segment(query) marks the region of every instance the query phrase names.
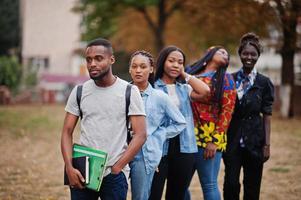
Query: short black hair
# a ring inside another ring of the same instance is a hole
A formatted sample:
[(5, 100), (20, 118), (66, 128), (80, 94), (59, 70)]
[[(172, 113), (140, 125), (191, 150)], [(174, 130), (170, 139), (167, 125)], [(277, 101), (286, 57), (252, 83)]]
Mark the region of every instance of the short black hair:
[(104, 46), (107, 50), (108, 48), (109, 53), (113, 54), (113, 50), (111, 42), (103, 38), (99, 38), (95, 39), (91, 41), (87, 44), (86, 48), (93, 46)]
[(180, 52), (183, 56), (183, 64), (185, 67), (185, 60), (186, 60), (184, 52), (179, 48), (175, 46), (168, 46), (164, 48), (163, 48), (160, 52), (158, 56), (157, 63), (156, 61), (156, 66), (155, 81), (161, 78), (163, 78), (162, 77), (164, 73), (164, 65), (166, 60), (168, 56), (171, 52), (176, 51)]
[(245, 34), (241, 37), (240, 42), (240, 43), (238, 51), (239, 55), (240, 55), (243, 49), (248, 45), (252, 45), (257, 51), (259, 56), (262, 51), (262, 47), (259, 41), (259, 36), (252, 32), (250, 32)]

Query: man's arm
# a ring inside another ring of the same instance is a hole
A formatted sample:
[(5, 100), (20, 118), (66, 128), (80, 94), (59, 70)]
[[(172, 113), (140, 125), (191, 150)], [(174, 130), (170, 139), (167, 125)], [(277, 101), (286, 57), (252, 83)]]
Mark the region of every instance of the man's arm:
[(146, 127), (145, 116), (141, 115), (131, 115), (130, 118), (133, 134), (133, 137), (127, 149), (122, 156), (114, 165), (112, 168), (112, 173), (114, 174), (118, 174), (129, 162), (133, 160), (134, 157), (139, 151), (146, 140)]
[(75, 127), (78, 120), (78, 116), (71, 114), (67, 112), (65, 116), (65, 118), (62, 132), (61, 137), (61, 150), (64, 161), (65, 162), (66, 172), (68, 176), (69, 182), (71, 187), (73, 186), (79, 188), (83, 188), (83, 187), (81, 182), (84, 182), (84, 179), (79, 171), (72, 166), (72, 154), (73, 136), (73, 132)]

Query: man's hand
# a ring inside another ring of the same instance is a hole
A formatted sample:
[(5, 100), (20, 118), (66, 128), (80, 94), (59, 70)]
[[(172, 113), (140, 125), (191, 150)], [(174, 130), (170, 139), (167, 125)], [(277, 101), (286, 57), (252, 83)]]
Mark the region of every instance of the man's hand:
[(112, 166), (111, 171), (112, 174), (119, 174), (122, 170), (122, 168), (117, 165), (119, 164), (116, 164)]
[(68, 167), (70, 168), (66, 168), (66, 172), (68, 176), (69, 182), (71, 188), (77, 188), (81, 189), (85, 188), (84, 187), (83, 183), (84, 185), (85, 180), (81, 174), (80, 171), (72, 167)]
[(205, 160), (210, 159), (212, 159), (215, 155), (217, 147), (214, 143), (209, 142), (209, 144), (208, 142), (204, 152), (204, 158)]
[(130, 116), (130, 120), (132, 124), (133, 136), (133, 137), (128, 147), (119, 160), (112, 166), (111, 171), (112, 174), (119, 174), (124, 167), (131, 161), (132, 161), (134, 157), (140, 150), (146, 139), (146, 127), (145, 116), (139, 115), (133, 115), (135, 116)]

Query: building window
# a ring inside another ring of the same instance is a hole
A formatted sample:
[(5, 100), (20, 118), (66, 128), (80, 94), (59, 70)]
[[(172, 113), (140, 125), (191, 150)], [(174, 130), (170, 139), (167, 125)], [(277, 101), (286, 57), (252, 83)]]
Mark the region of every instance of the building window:
[(47, 57), (30, 57), (29, 60), (28, 66), (30, 66), (30, 68), (37, 70), (42, 70), (42, 71), (46, 70), (46, 72), (49, 68), (49, 58)]

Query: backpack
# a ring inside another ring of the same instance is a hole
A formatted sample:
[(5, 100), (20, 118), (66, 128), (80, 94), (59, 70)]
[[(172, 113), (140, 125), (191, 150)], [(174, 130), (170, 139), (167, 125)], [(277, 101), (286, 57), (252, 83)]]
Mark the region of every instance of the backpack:
[[(128, 84), (126, 90), (125, 98), (126, 104), (126, 118), (127, 136), (127, 143), (129, 144), (132, 138), (131, 132), (131, 128), (129, 122), (129, 118), (128, 114), (129, 110), (130, 100), (132, 84)], [(81, 110), (80, 105), (82, 93), (82, 85), (78, 85), (76, 93), (76, 100), (79, 108), (80, 114), (80, 119), (82, 119), (83, 115)]]

